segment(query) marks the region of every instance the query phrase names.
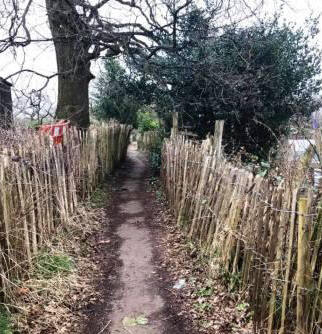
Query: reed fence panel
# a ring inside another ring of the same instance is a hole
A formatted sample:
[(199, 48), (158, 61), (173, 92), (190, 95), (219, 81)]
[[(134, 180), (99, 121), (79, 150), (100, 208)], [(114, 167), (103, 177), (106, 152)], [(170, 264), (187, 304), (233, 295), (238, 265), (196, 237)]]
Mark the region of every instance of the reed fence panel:
[(138, 149), (142, 151), (148, 151), (154, 148), (156, 145), (160, 140), (160, 135), (158, 131), (147, 131), (141, 134), (140, 132), (137, 136), (137, 141)]
[(79, 200), (85, 200), (109, 172), (110, 173), (126, 154), (131, 127), (112, 122), (91, 128), (87, 131), (85, 138), (74, 128), (69, 129), (64, 137), (64, 144), (53, 145), (48, 136), (32, 130), (16, 130), (0, 133), (0, 287), (3, 295), (8, 295), (12, 286), (12, 280), (19, 277), (32, 266), (33, 258), (45, 242), (55, 235), (58, 228), (63, 227), (68, 228), (68, 221), (76, 212)]
[(191, 141), (181, 136), (173, 136), (164, 143), (162, 158), (163, 162), (162, 177), (170, 206), (174, 213), (178, 223), (195, 242), (199, 244), (201, 250), (209, 255), (211, 274), (225, 274), (236, 288), (246, 292), (250, 307), (253, 312), (254, 329), (255, 333), (302, 333), (321, 333), (322, 317), (322, 204), (319, 191), (307, 185), (305, 171), (292, 162), (294, 170), (291, 177), (278, 182), (274, 179), (264, 178), (238, 167), (216, 154), (217, 146), (214, 138), (209, 138), (201, 143)]

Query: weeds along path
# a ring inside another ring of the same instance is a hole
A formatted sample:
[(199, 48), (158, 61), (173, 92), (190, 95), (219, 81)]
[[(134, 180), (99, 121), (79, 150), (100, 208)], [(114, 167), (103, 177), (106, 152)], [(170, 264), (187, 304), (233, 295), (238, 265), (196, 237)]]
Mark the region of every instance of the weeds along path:
[(90, 321), (85, 333), (98, 334), (108, 333), (113, 334), (127, 333), (134, 334), (170, 334), (185, 333), (182, 321), (175, 314), (171, 314), (159, 271), (156, 246), (153, 241), (153, 217), (155, 216), (153, 200), (146, 188), (149, 175), (147, 163), (143, 155), (137, 151), (135, 145), (130, 145), (128, 152), (128, 157), (116, 176), (115, 185), (109, 205), (108, 214), (111, 220), (111, 230), (102, 232), (110, 245), (103, 251), (111, 253), (112, 260), (106, 260), (106, 254), (101, 254), (101, 261), (107, 261), (100, 286), (105, 300), (100, 305), (96, 305), (91, 311)]

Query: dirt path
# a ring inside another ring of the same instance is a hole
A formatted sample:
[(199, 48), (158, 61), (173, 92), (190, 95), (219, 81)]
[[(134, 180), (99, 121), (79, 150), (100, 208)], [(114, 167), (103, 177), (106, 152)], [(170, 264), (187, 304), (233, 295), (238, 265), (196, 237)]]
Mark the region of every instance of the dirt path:
[(106, 253), (99, 257), (101, 262), (107, 261), (109, 267), (104, 270), (100, 288), (103, 292), (103, 302), (90, 310), (91, 318), (86, 333), (97, 334), (107, 333), (114, 334), (124, 333), (137, 334), (185, 334), (182, 321), (175, 314), (171, 314), (164, 285), (160, 274), (160, 270), (157, 266), (158, 261), (153, 236), (153, 220), (156, 214), (151, 195), (146, 189), (149, 173), (146, 160), (143, 155), (136, 150), (135, 146), (131, 145), (128, 152), (128, 157), (115, 179), (115, 188), (113, 192), (109, 210), (109, 216), (111, 220), (111, 230), (104, 233), (102, 239), (110, 238), (107, 243), (112, 243), (102, 250)]

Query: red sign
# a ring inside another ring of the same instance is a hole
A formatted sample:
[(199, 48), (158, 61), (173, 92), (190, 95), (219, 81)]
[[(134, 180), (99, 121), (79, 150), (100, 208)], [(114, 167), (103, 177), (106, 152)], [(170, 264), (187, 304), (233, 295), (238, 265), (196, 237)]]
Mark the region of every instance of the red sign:
[(55, 145), (60, 144), (63, 142), (63, 137), (66, 132), (66, 131), (70, 126), (70, 122), (68, 121), (62, 120), (55, 124), (52, 124), (42, 125), (39, 130), (41, 132), (50, 135), (53, 140), (53, 144)]

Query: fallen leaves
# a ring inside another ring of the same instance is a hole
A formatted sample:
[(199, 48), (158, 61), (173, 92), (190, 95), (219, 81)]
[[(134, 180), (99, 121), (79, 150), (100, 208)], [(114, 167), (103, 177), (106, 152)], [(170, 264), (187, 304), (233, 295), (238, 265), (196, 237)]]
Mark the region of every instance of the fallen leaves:
[(139, 325), (143, 326), (148, 324), (148, 319), (143, 315), (139, 315), (139, 316), (132, 318), (134, 317), (124, 317), (122, 321), (123, 326), (126, 327), (131, 327)]
[(19, 287), (21, 288), (17, 288), (16, 293), (19, 297), (20, 296), (26, 295), (30, 292), (29, 288), (23, 287)]
[(82, 331), (82, 327), (86, 320), (86, 316), (83, 310), (90, 304), (96, 303), (100, 298), (100, 294), (96, 291), (93, 282), (100, 273), (98, 265), (94, 264), (92, 260), (92, 254), (96, 252), (97, 241), (92, 236), (99, 230), (99, 219), (106, 219), (104, 210), (94, 209), (90, 211), (83, 212), (70, 223), (68, 231), (61, 231), (60, 235), (54, 240), (54, 244), (49, 244), (45, 247), (68, 254), (75, 260), (75, 268), (67, 275), (62, 275), (58, 274), (46, 279), (41, 279), (36, 275), (32, 276), (19, 284), (15, 292), (16, 305), (18, 311), (12, 315), (15, 327), (21, 334), (78, 334)]
[(166, 279), (171, 289), (171, 293), (170, 298), (172, 302), (172, 307), (178, 314), (186, 319), (188, 323), (192, 323), (196, 333), (221, 334), (243, 333), (248, 334), (252, 333), (252, 326), (249, 315), (247, 312), (247, 305), (237, 293), (229, 293), (227, 289), (217, 277), (210, 278), (210, 262), (206, 255), (202, 253), (194, 243), (188, 240), (185, 235), (176, 225), (170, 213), (165, 209), (159, 212), (158, 219), (163, 221), (164, 234), (161, 241), (161, 246), (160, 253), (162, 257), (160, 267), (168, 273)]

